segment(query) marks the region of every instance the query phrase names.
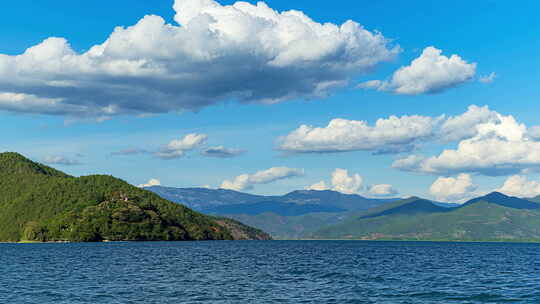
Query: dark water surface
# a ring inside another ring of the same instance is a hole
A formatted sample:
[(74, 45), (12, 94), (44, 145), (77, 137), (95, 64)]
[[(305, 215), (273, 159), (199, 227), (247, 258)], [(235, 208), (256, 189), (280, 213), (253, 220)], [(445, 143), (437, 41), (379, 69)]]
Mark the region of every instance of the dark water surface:
[(0, 244), (0, 303), (256, 303), (525, 303), (540, 303), (540, 244), (375, 242), (331, 241), (285, 241), (255, 242), (115, 243), (89, 244)]

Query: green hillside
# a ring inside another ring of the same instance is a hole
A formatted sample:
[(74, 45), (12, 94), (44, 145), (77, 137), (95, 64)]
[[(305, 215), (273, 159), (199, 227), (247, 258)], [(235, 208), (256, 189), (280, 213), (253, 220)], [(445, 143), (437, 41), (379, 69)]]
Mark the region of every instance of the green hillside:
[(434, 206), (430, 206), (422, 200), (415, 198), (392, 204), (354, 216), (337, 225), (326, 227), (312, 234), (312, 238), (335, 239), (393, 240), (440, 240), (463, 241), (540, 241), (540, 209), (532, 209), (514, 208), (501, 205), (501, 203), (514, 202), (516, 198), (507, 197), (506, 202), (499, 201), (495, 203), (484, 200), (476, 200), (457, 208), (447, 209), (438, 209)]
[(336, 224), (345, 218), (346, 218), (348, 213), (311, 213), (298, 216), (284, 216), (273, 213), (262, 213), (257, 215), (237, 214), (226, 215), (248, 225), (260, 228), (269, 233), (274, 239), (301, 239), (320, 229), (322, 227)]
[(196, 212), (184, 206), (170, 202), (148, 191), (140, 189), (111, 176), (99, 175), (80, 177), (72, 177), (52, 168), (31, 161), (16, 153), (0, 153), (0, 189), (2, 194), (0, 198), (0, 241), (72, 241), (167, 240), (222, 240), (254, 238), (259, 239), (269, 239), (268, 235), (263, 232), (228, 219), (210, 217)]

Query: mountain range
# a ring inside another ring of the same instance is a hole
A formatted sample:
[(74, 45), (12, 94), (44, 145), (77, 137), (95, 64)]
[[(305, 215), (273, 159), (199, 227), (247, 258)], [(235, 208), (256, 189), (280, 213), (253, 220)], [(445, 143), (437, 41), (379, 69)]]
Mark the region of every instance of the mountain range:
[(441, 240), (464, 241), (532, 241), (540, 240), (540, 198), (527, 199), (509, 196), (496, 192), (470, 200), (463, 204), (442, 203), (415, 197), (404, 199), (374, 199), (331, 191), (299, 190), (280, 196), (262, 196), (221, 189), (179, 188), (152, 187), (148, 189), (157, 193), (166, 193), (170, 199), (179, 203), (185, 202), (200, 211), (205, 213), (230, 217), (268, 232), (274, 237), (280, 239), (352, 239), (375, 240)]
[(32, 161), (17, 153), (0, 153), (0, 239), (4, 242), (31, 241), (146, 241), (169, 240), (173, 241), (194, 240), (271, 239), (268, 234), (231, 219), (205, 215), (178, 204), (168, 201), (149, 191), (140, 189), (112, 176), (100, 175), (74, 177), (52, 168)]
[(258, 214), (266, 212), (272, 212), (281, 215), (300, 215), (309, 213), (324, 212), (336, 212), (366, 210), (388, 202), (399, 200), (399, 198), (379, 199), (366, 198), (355, 194), (344, 194), (339, 192), (327, 190), (323, 191), (309, 190), (300, 190), (291, 192), (281, 196), (266, 196), (249, 194), (231, 190), (219, 189), (195, 188), (177, 188), (157, 186), (152, 186), (144, 189), (154, 192), (162, 197), (175, 202), (183, 204), (198, 211), (211, 214), (221, 214), (225, 213), (234, 214), (240, 214), (247, 210), (253, 209), (247, 214)]
[(463, 241), (540, 241), (540, 204), (524, 199), (505, 195), (496, 191), (487, 195), (473, 199), (458, 207), (450, 208), (442, 208), (428, 201), (414, 197), (367, 211), (350, 217), (341, 223), (322, 228), (310, 235), (311, 238), (336, 239), (393, 240), (440, 240)]
[(187, 206), (202, 213), (228, 217), (270, 233), (274, 238), (283, 239), (296, 239), (301, 238), (325, 226), (337, 223), (346, 218), (349, 212), (366, 210), (390, 202), (398, 200), (400, 198), (380, 199), (373, 199), (354, 194), (345, 194), (334, 191), (297, 190), (281, 196), (266, 196), (249, 194), (231, 190), (199, 188), (179, 188), (156, 186), (145, 188), (167, 199)]
[[(156, 186), (145, 188), (167, 199), (187, 206), (203, 213), (229, 217), (251, 226), (261, 229), (271, 234), (274, 238), (285, 239), (293, 239), (304, 238), (323, 227), (339, 223), (352, 214), (401, 200), (401, 198), (389, 198), (381, 199), (364, 197), (356, 194), (346, 194), (335, 191), (327, 190), (320, 191), (314, 190), (297, 190), (281, 196), (266, 196), (249, 194), (231, 190), (199, 188), (179, 188)], [(432, 202), (440, 207), (453, 207), (457, 204)]]

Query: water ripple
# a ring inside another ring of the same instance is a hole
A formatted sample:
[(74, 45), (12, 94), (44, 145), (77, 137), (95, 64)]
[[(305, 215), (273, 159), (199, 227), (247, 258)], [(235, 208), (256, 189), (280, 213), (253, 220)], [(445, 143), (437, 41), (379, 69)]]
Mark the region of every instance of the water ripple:
[(312, 241), (275, 241), (271, 242), (212, 242), (144, 243), (62, 244), (0, 244), (0, 303), (80, 304), (87, 303), (225, 303), (540, 303), (540, 244), (467, 243)]

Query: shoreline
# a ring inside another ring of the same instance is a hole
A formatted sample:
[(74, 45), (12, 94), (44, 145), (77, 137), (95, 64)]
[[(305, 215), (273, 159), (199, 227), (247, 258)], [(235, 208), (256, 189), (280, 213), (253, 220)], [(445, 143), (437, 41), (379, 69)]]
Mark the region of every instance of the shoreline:
[(375, 239), (371, 240), (367, 239), (313, 239), (305, 238), (303, 239), (276, 239), (279, 241), (345, 241), (368, 242), (422, 242), (445, 243), (511, 243), (534, 244), (540, 244), (540, 239), (536, 240), (507, 240), (509, 239), (501, 240), (445, 240), (429, 239), (425, 240), (407, 239)]
[[(289, 242), (300, 241), (326, 241), (324, 242), (333, 241), (362, 242), (396, 242), (411, 243), (415, 242), (432, 243), (491, 243), (528, 244), (540, 244), (540, 240), (421, 240), (405, 239), (401, 240), (391, 239), (366, 240), (360, 239), (313, 239), (306, 238), (302, 239), (283, 239), (263, 240), (266, 241), (285, 241)], [(3, 244), (89, 244), (94, 243), (98, 244), (103, 243), (152, 243), (161, 242), (172, 243), (195, 242), (206, 242), (235, 241), (233, 240), (218, 240), (196, 241), (167, 241), (163, 240), (153, 241), (142, 241), (126, 240), (124, 241), (112, 241), (90, 242), (57, 241), (44, 242), (38, 241), (15, 241), (11, 242), (7, 241), (0, 241), (0, 245)], [(264, 241), (262, 240), (237, 240), (242, 242), (249, 241)]]

